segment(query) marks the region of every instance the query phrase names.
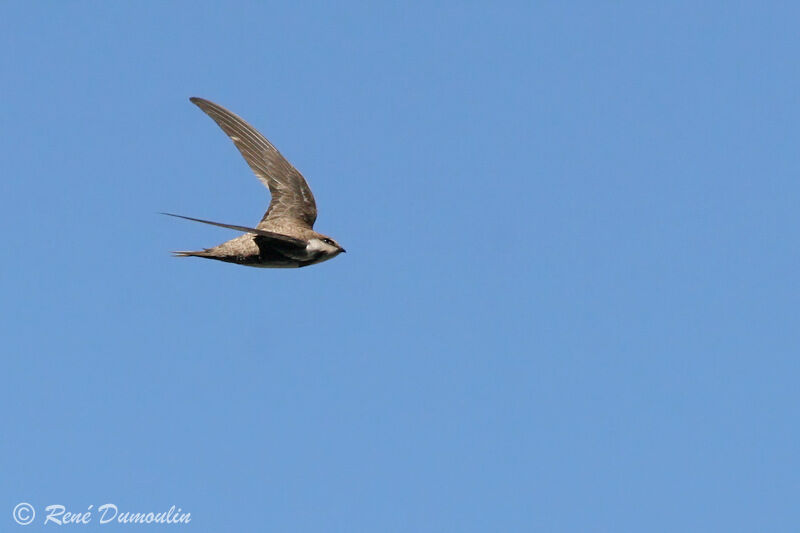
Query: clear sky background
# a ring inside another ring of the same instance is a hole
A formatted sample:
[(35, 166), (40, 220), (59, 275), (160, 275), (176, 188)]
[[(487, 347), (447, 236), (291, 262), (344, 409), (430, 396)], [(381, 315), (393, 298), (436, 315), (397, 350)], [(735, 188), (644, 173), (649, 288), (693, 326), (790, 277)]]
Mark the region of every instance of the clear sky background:
[[(0, 158), (2, 203), (0, 531), (40, 531), (44, 505), (61, 504), (76, 512), (111, 501), (123, 511), (163, 511), (174, 505), (192, 513), (192, 523), (169, 530), (297, 532), (596, 531), (621, 532), (797, 531), (800, 523), (798, 262), (800, 101), (800, 8), (752, 2), (590, 2), (523, 4), (427, 3), (97, 2), (4, 2), (0, 8)], [(323, 264), (297, 270), (262, 270), (197, 259), (173, 259), (168, 251), (213, 246), (237, 233), (161, 216), (160, 210), (243, 225), (256, 224), (268, 204), (268, 194), (218, 127), (187, 99), (192, 95), (214, 100), (252, 122), (307, 177), (320, 207), (316, 229), (337, 239), (349, 252)], [(34, 526), (16, 526), (10, 512), (22, 500), (39, 511)], [(157, 526), (100, 526), (96, 523), (73, 530), (149, 531)]]

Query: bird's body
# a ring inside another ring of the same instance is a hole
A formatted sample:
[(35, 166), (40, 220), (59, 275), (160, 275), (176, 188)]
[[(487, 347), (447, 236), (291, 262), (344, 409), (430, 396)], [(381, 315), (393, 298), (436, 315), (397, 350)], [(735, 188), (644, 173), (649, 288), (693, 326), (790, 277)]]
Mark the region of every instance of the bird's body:
[(173, 252), (180, 257), (201, 257), (248, 266), (267, 268), (294, 268), (306, 266), (328, 260), (345, 251), (341, 246), (332, 239), (313, 230), (317, 214), (315, 200), (304, 178), (260, 133), (238, 116), (216, 104), (199, 98), (190, 99), (209, 115), (232, 140), (255, 174), (270, 190), (272, 197), (269, 207), (261, 221), (255, 228), (226, 224), (177, 215), (170, 215), (190, 220), (246, 232), (242, 235), (217, 246), (200, 251)]
[(324, 236), (312, 230), (305, 235), (297, 235), (304, 232), (295, 232), (296, 236), (301, 240), (306, 241), (305, 246), (278, 241), (253, 233), (246, 233), (219, 245), (202, 251), (184, 252), (174, 252), (179, 257), (202, 257), (249, 266), (264, 268), (297, 268), (321, 262), (334, 257), (342, 250), (337, 249), (335, 245), (328, 244), (323, 241)]

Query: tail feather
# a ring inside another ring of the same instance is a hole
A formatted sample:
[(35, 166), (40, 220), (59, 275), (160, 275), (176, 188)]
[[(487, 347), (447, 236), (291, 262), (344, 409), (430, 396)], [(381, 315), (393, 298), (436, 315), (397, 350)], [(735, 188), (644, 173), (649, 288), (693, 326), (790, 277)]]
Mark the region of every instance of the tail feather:
[(209, 257), (211, 254), (208, 253), (208, 249), (203, 251), (172, 251), (173, 257)]

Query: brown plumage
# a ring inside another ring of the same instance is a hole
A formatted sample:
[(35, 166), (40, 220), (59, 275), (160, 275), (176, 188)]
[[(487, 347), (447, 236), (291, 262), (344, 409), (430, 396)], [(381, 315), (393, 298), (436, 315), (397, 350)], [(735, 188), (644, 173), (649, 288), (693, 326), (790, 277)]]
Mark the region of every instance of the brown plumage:
[(211, 117), (231, 139), (257, 177), (269, 188), (271, 195), (270, 205), (256, 228), (221, 223), (166, 213), (171, 216), (246, 232), (245, 234), (217, 246), (200, 251), (187, 251), (173, 252), (177, 257), (202, 257), (251, 266), (280, 268), (306, 266), (330, 259), (345, 251), (335, 240), (312, 230), (318, 213), (313, 195), (304, 178), (278, 151), (267, 139), (241, 118), (215, 103), (199, 98), (189, 99)]

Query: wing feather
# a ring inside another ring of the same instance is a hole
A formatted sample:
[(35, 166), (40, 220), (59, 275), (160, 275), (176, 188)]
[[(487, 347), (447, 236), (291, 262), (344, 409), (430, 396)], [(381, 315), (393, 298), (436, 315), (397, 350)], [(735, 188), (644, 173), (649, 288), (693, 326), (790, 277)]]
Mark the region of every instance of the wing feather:
[(294, 168), (266, 138), (240, 117), (217, 104), (201, 98), (193, 97), (189, 99), (214, 120), (223, 131), (230, 137), (253, 172), (270, 189), (271, 201), (259, 227), (274, 219), (290, 219), (297, 225), (312, 228), (317, 216), (316, 204), (312, 193), (301, 173)]
[(306, 240), (299, 239), (285, 235), (261, 229), (243, 226), (227, 224), (200, 219), (175, 214), (167, 213), (160, 213), (165, 215), (216, 226), (255, 234), (268, 239), (295, 246), (305, 248), (307, 244)]

